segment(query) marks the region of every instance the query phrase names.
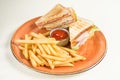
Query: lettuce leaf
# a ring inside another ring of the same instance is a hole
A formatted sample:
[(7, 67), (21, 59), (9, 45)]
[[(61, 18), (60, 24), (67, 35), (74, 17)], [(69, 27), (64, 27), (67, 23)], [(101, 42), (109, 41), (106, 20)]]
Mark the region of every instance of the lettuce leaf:
[(78, 50), (79, 48), (79, 46), (74, 46), (73, 45), (72, 50)]
[(95, 26), (90, 30), (89, 34), (91, 35), (89, 36), (94, 35), (95, 30), (96, 31), (99, 31), (99, 28), (96, 26)]

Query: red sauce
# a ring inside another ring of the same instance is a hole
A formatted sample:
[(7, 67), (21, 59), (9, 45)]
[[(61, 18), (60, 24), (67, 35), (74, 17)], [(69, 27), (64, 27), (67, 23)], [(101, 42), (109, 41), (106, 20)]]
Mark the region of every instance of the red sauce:
[(66, 32), (63, 30), (56, 30), (52, 32), (51, 37), (55, 38), (57, 40), (61, 40), (67, 38), (68, 36), (67, 32)]

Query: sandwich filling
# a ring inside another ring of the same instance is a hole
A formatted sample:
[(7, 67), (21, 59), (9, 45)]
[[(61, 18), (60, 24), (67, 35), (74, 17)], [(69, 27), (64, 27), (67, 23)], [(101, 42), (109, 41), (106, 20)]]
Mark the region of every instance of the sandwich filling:
[(99, 29), (94, 25), (90, 27), (82, 32), (81, 33), (80, 35), (71, 41), (71, 48), (74, 50), (78, 50), (80, 47), (82, 45), (90, 38), (93, 36), (95, 31), (99, 31)]

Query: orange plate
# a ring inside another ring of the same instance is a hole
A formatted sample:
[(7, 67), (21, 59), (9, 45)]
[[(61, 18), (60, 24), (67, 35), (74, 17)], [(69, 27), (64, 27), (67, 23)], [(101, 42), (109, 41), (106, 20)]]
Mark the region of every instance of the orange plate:
[(74, 63), (74, 67), (57, 67), (52, 70), (52, 69), (45, 67), (39, 67), (33, 68), (29, 61), (26, 60), (21, 53), (19, 49), (17, 44), (13, 43), (16, 41), (14, 40), (18, 40), (24, 37), (25, 34), (29, 34), (31, 31), (35, 32), (39, 32), (43, 33), (47, 30), (41, 29), (43, 30), (39, 30), (36, 26), (34, 22), (40, 17), (38, 17), (33, 19), (25, 23), (18, 29), (17, 30), (14, 34), (11, 41), (11, 49), (13, 53), (13, 54), (19, 62), (23, 63), (24, 64), (30, 68), (31, 68), (40, 72), (52, 74), (71, 74), (85, 71), (91, 68), (101, 61), (103, 58), (105, 54), (106, 50), (106, 41), (104, 36), (101, 31), (96, 31), (94, 35), (94, 36), (87, 40), (85, 44), (80, 47), (79, 51), (81, 54), (79, 55), (82, 55), (86, 57), (87, 59), (84, 61), (78, 61)]

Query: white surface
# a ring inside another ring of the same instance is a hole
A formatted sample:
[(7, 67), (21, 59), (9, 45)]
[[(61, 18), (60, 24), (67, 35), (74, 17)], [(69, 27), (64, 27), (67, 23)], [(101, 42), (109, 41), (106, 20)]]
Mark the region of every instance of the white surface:
[[(0, 0), (0, 80), (20, 80), (18, 79), (27, 80), (74, 80), (113, 80), (115, 79), (120, 80), (120, 75), (119, 77), (120, 71), (120, 51), (119, 47), (120, 43), (120, 38), (119, 33), (120, 35), (120, 28), (119, 30), (120, 24), (120, 1), (118, 0), (50, 0), (52, 1), (48, 0)], [(108, 48), (107, 53), (105, 57), (100, 64), (99, 64), (92, 69), (86, 72), (77, 74), (69, 75), (51, 75), (40, 73), (30, 70), (26, 67), (23, 66), (15, 59), (10, 50), (10, 40), (15, 30), (21, 25), (28, 20), (38, 16), (42, 15), (52, 8), (56, 3), (60, 3), (64, 5), (64, 6), (73, 7), (78, 15), (81, 17), (83, 17), (91, 20), (101, 29), (105, 36), (107, 40), (107, 46)]]

